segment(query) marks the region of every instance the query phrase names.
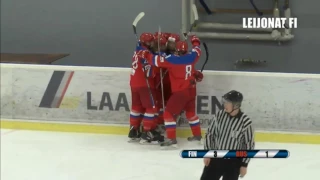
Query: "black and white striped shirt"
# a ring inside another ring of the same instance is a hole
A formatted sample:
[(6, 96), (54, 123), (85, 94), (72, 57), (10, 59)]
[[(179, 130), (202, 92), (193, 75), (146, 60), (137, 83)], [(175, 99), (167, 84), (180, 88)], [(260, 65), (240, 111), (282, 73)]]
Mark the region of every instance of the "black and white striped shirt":
[[(253, 150), (255, 146), (254, 137), (254, 131), (252, 126), (252, 122), (248, 116), (242, 112), (234, 117), (231, 116), (223, 110), (220, 110), (216, 115), (208, 127), (207, 132), (205, 136), (204, 148), (207, 150)], [(243, 162), (242, 166), (247, 166), (250, 160), (249, 158), (245, 158), (241, 161)]]

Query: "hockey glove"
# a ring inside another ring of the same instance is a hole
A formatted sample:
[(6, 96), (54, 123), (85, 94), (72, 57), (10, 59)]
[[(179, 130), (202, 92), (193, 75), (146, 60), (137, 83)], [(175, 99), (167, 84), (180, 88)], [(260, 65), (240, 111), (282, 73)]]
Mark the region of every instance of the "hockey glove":
[(191, 36), (191, 44), (194, 46), (200, 46), (200, 39), (199, 38), (195, 36)]
[(196, 81), (197, 82), (201, 82), (202, 81), (204, 76), (203, 77), (203, 73), (199, 71), (195, 71), (193, 75), (195, 77)]

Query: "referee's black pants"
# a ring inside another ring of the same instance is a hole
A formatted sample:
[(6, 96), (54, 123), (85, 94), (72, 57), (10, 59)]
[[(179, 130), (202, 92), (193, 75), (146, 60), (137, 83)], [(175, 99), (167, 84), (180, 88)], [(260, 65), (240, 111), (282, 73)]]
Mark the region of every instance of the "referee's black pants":
[(217, 159), (213, 158), (212, 160), (211, 158), (209, 165), (204, 167), (204, 169), (200, 180), (220, 180), (220, 179), (223, 175), (223, 179), (221, 180), (238, 180), (240, 172), (241, 160), (242, 159)]

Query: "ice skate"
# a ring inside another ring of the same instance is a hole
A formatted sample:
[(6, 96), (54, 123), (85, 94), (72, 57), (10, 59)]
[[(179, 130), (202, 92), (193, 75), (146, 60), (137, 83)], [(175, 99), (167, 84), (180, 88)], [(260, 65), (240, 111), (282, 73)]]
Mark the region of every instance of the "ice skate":
[(141, 138), (141, 134), (140, 130), (135, 129), (132, 125), (130, 128), (130, 129), (128, 137), (129, 137), (129, 141), (127, 142), (139, 142)]
[(158, 132), (154, 130), (150, 131), (144, 132), (141, 134), (140, 144), (159, 144), (159, 143), (164, 141), (164, 136), (163, 136)]
[(164, 136), (165, 132), (166, 132), (165, 127), (164, 125), (158, 125), (156, 129), (157, 132)]
[(168, 139), (163, 142), (161, 143), (160, 144), (161, 149), (165, 149), (163, 150), (168, 149), (174, 149), (178, 148), (177, 141), (176, 139)]
[(199, 144), (202, 144), (202, 136), (191, 136), (193, 137), (189, 137), (186, 139), (190, 142), (199, 142)]
[(176, 117), (176, 122), (178, 126), (182, 126), (180, 125), (183, 124), (183, 118), (181, 118), (183, 114), (183, 112), (182, 112), (177, 116)]
[(190, 141), (201, 141), (202, 137), (203, 136), (191, 136), (193, 137), (188, 137), (187, 140)]

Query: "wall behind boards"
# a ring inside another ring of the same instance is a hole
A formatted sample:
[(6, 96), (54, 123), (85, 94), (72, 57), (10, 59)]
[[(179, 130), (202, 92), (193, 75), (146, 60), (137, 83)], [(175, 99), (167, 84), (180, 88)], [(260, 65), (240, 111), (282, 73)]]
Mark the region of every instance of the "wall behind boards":
[[(58, 64), (73, 65), (129, 67), (135, 44), (135, 37), (133, 36), (131, 24), (134, 18), (139, 12), (143, 11), (147, 14), (138, 26), (138, 31), (153, 32), (157, 31), (160, 24), (163, 31), (180, 32), (181, 16), (181, 0), (175, 0), (116, 0), (54, 0), (3, 0), (1, 4), (1, 52), (14, 53), (70, 53), (71, 55), (55, 63)], [(320, 43), (320, 28), (318, 18), (320, 14), (317, 10), (320, 2), (316, 0), (303, 1), (291, 0), (291, 5), (294, 16), (298, 17), (298, 23), (299, 29), (294, 30), (295, 38), (292, 42), (279, 45), (274, 42), (264, 43), (237, 41), (228, 41), (206, 40), (210, 50), (210, 59), (205, 69), (218, 70), (240, 70), (286, 72), (320, 73), (320, 62), (318, 58)], [(221, 8), (251, 8), (249, 0), (205, 0), (210, 7)], [(242, 58), (252, 58), (256, 60), (265, 60), (269, 63), (264, 67), (257, 68), (235, 69), (232, 63)], [(241, 23), (240, 16), (220, 14), (212, 16), (201, 15), (201, 20), (220, 22)], [(256, 1), (259, 8), (266, 9), (272, 8), (272, 1)]]

